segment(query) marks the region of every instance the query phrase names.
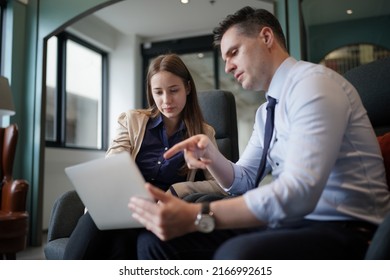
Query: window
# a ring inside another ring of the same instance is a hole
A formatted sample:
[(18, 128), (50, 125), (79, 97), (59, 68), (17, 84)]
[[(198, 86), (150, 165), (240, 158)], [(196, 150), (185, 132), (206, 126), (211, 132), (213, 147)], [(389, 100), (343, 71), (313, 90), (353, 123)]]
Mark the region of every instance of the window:
[(65, 32), (51, 38), (47, 41), (46, 84), (46, 140), (47, 146), (78, 148), (101, 149), (107, 149), (107, 139), (106, 135), (107, 127), (106, 115), (107, 77), (107, 54), (103, 51), (93, 46), (70, 34)]

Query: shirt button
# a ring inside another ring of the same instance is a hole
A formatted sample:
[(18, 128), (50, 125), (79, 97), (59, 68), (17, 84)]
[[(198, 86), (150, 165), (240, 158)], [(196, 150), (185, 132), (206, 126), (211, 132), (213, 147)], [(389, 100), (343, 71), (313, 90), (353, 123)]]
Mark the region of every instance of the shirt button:
[(160, 165), (161, 163), (161, 161), (158, 161), (157, 164)]
[(164, 149), (165, 151), (168, 150), (168, 147), (165, 147)]
[(276, 166), (279, 166), (279, 164), (280, 163), (276, 162)]

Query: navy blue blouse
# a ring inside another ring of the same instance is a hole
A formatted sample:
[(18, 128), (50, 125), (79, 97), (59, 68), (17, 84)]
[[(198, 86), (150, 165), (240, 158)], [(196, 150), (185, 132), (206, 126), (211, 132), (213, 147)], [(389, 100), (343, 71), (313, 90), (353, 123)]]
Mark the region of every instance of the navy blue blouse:
[(179, 174), (180, 169), (184, 164), (184, 157), (183, 152), (178, 153), (171, 158), (166, 160), (163, 157), (164, 152), (177, 143), (183, 140), (185, 133), (185, 127), (183, 122), (181, 123), (179, 129), (168, 139), (161, 115), (154, 119), (150, 119), (147, 124), (143, 141), (139, 152), (136, 157), (136, 162), (146, 181), (149, 182), (165, 191), (174, 183), (185, 181), (187, 177), (187, 174), (183, 175)]

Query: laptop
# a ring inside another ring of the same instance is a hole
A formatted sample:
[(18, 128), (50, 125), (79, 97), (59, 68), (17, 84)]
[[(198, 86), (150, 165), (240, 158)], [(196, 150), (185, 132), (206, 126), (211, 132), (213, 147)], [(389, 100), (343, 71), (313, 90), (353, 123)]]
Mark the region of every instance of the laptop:
[(75, 188), (80, 198), (88, 210), (97, 227), (101, 230), (132, 228), (137, 228), (144, 227), (132, 217), (132, 213), (128, 207), (130, 197), (135, 196), (144, 198), (153, 201), (150, 195), (144, 187), (145, 182), (143, 177), (135, 162), (128, 152), (125, 152), (106, 158), (97, 159), (65, 168), (65, 172)]

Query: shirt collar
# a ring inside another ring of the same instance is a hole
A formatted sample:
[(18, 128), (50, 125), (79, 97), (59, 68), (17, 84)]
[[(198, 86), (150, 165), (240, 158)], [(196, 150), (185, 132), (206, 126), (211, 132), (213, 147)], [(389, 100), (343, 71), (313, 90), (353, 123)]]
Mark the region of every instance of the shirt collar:
[(270, 84), (269, 89), (266, 94), (266, 96), (270, 96), (278, 100), (279, 100), (282, 93), (282, 87), (283, 87), (289, 72), (297, 62), (297, 60), (292, 57), (288, 57), (288, 58), (284, 60), (280, 66), (277, 69), (272, 79)]
[(163, 121), (162, 116), (160, 113), (157, 117), (150, 119), (149, 126), (148, 124), (148, 129), (152, 129), (158, 127), (158, 126), (163, 124)]
[[(163, 118), (161, 114), (158, 115), (158, 116), (150, 120), (149, 124), (147, 126), (148, 129), (153, 129), (157, 128), (161, 126), (162, 128), (163, 124)], [(183, 122), (182, 120), (177, 131), (180, 131), (185, 130), (184, 120)]]

